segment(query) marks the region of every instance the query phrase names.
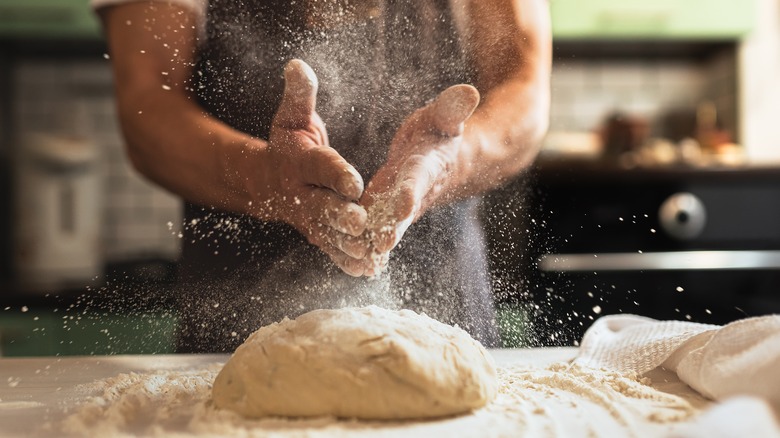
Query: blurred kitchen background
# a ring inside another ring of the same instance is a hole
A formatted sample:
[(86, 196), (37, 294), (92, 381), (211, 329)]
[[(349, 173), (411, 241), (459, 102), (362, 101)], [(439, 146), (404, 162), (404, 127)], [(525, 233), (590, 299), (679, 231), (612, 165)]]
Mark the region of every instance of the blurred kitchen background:
[[(535, 167), (513, 184), (490, 197), (485, 208), (503, 334), (507, 345), (572, 345), (595, 317), (623, 311), (655, 317), (722, 323), (744, 316), (780, 311), (780, 0), (550, 0), (554, 34), (551, 129)], [(0, 0), (0, 287), (0, 355), (170, 352), (176, 316), (169, 301), (180, 249), (181, 205), (178, 199), (143, 179), (128, 163), (117, 122), (107, 50), (86, 0)]]

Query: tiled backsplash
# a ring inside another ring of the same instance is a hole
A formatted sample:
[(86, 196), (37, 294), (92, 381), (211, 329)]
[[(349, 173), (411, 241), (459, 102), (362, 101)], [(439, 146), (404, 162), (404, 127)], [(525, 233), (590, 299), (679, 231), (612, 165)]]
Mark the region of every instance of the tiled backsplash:
[(734, 118), (736, 81), (733, 52), (726, 51), (705, 62), (690, 61), (681, 59), (617, 59), (556, 60), (553, 66), (552, 80), (551, 131), (593, 131), (599, 128), (611, 112), (618, 111), (645, 118), (652, 123), (670, 109), (693, 108), (703, 100), (710, 100), (715, 103), (724, 123), (733, 131), (736, 125)]
[(103, 193), (103, 248), (106, 261), (125, 261), (150, 257), (158, 257), (172, 260), (178, 257), (181, 240), (174, 235), (181, 222), (181, 203), (177, 198), (144, 179), (131, 166), (125, 153), (114, 106), (111, 71), (108, 62), (103, 60), (58, 60), (54, 61), (29, 61), (19, 63), (14, 73), (13, 115), (14, 119), (15, 147), (21, 147), (25, 133), (40, 132), (68, 136), (83, 136), (92, 140), (98, 149)]

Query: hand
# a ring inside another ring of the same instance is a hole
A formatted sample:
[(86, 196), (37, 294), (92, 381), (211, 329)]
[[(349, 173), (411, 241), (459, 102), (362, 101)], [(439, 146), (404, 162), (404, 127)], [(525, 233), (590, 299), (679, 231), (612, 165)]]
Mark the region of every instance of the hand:
[(463, 84), (450, 87), (444, 91), (430, 104), (416, 111), (404, 121), (391, 142), (387, 161), (370, 182), (361, 200), (368, 212), (366, 238), (371, 246), (369, 253), (362, 263), (363, 275), (376, 275), (387, 262), (390, 251), (398, 244), (406, 230), (439, 197), (452, 175), (457, 160), (459, 148), (463, 140), (464, 124), (476, 108), (480, 98), (479, 93), (474, 87)]
[(325, 127), (315, 109), (318, 81), (312, 69), (301, 60), (292, 60), (285, 67), (285, 88), (282, 100), (273, 120), (267, 148), (263, 149), (263, 160), (267, 160), (267, 175), (258, 176), (258, 180), (250, 183), (252, 192), (260, 194), (250, 211), (262, 219), (283, 221), (295, 227), (310, 243), (319, 247), (344, 271), (352, 275), (363, 275), (352, 267), (367, 254), (368, 246), (364, 239), (356, 238), (365, 231), (367, 216), (365, 209), (356, 202), (363, 194), (363, 181), (359, 173), (329, 145)]

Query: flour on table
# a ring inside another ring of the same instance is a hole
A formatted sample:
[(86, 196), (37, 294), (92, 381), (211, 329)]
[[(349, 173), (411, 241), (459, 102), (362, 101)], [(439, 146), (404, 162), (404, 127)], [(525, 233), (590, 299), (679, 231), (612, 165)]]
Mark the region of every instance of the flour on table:
[(209, 399), (213, 380), (221, 368), (222, 364), (213, 364), (202, 369), (174, 371), (163, 371), (152, 373), (130, 373), (122, 374), (78, 388), (79, 392), (93, 394), (70, 415), (59, 424), (45, 426), (52, 432), (60, 432), (73, 436), (167, 435), (167, 431), (186, 431), (195, 414)]
[(309, 419), (268, 418), (257, 420), (247, 419), (231, 411), (216, 409), (211, 400), (211, 385), (222, 365), (218, 364), (197, 369), (124, 374), (89, 385), (94, 394), (63, 421), (49, 426), (49, 430), (74, 436), (159, 436), (322, 437), (394, 437), (429, 438), (433, 436), (482, 437), (515, 437), (519, 436), (572, 437), (611, 436), (664, 437), (698, 413), (700, 407), (684, 398), (653, 389), (646, 378), (609, 372), (561, 363), (545, 367), (511, 366), (498, 368), (499, 391), (495, 399), (483, 408), (464, 415), (426, 421), (356, 421), (324, 417)]
[(44, 406), (41, 402), (26, 401), (14, 401), (4, 402), (0, 399), (0, 410), (26, 409), (40, 407)]
[(215, 380), (213, 394), (214, 405), (254, 418), (273, 416), (298, 417), (315, 417), (331, 415), (336, 417), (384, 420), (431, 418), (464, 413), (483, 406), (495, 397), (498, 385), (494, 361), (488, 352), (464, 330), (441, 323), (425, 315), (408, 310), (393, 311), (374, 306), (357, 308), (322, 309), (258, 329), (239, 347)]

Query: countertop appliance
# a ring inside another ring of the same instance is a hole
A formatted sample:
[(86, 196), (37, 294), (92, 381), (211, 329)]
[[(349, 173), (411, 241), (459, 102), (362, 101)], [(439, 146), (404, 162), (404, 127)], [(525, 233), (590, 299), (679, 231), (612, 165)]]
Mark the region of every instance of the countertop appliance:
[(24, 290), (47, 292), (75, 285), (80, 287), (96, 280), (102, 275), (103, 261), (100, 245), (101, 219), (101, 197), (97, 145), (85, 139), (54, 134), (28, 133), (23, 136), (16, 157), (15, 174), (14, 263), (17, 284)]

